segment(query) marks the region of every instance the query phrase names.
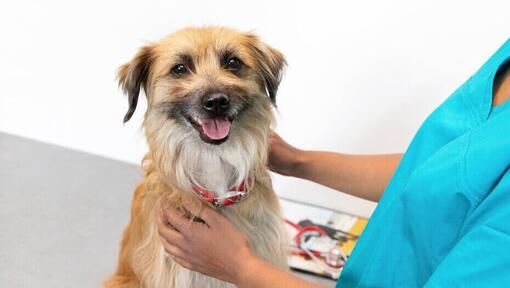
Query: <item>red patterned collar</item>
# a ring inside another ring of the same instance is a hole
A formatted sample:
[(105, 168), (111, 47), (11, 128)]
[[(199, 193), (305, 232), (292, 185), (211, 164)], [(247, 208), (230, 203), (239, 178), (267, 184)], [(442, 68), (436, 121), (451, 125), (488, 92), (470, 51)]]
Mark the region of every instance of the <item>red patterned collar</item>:
[(250, 180), (245, 180), (238, 186), (231, 187), (228, 192), (226, 192), (224, 196), (220, 197), (216, 197), (214, 193), (196, 184), (192, 184), (192, 190), (203, 200), (210, 203), (217, 208), (224, 206), (228, 206), (239, 202), (247, 196), (249, 187)]

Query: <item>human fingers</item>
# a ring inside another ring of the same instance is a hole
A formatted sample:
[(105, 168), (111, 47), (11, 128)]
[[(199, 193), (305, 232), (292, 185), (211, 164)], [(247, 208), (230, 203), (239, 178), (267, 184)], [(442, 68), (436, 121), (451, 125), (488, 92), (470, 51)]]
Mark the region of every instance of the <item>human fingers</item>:
[(171, 207), (167, 204), (163, 203), (161, 206), (161, 211), (163, 218), (162, 220), (166, 223), (174, 227), (178, 231), (182, 231), (186, 230), (187, 226), (188, 224), (189, 226), (189, 220), (182, 216), (177, 209)]
[(163, 213), (161, 212), (158, 218), (158, 232), (160, 235), (162, 237), (167, 241), (181, 248), (185, 245), (186, 241), (181, 233), (175, 230), (170, 227), (166, 223), (164, 219)]
[(160, 237), (161, 242), (164, 248), (166, 253), (173, 259), (178, 258), (185, 259), (186, 257), (186, 253), (180, 248), (168, 242), (164, 237)]

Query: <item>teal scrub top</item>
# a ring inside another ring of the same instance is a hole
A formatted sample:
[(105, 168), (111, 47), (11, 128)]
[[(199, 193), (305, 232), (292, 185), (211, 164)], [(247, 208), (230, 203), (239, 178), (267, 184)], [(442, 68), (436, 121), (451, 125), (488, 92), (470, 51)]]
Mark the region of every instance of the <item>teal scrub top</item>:
[(510, 58), (510, 38), (476, 73), (427, 118), (413, 139), (343, 271), (336, 287), (510, 287), (510, 100), (492, 109), (493, 85), (496, 74)]

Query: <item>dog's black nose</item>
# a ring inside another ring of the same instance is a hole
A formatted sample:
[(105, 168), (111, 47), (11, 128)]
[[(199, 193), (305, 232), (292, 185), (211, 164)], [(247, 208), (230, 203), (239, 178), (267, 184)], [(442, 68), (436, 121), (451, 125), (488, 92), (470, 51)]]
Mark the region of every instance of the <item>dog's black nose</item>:
[(221, 114), (227, 111), (230, 106), (230, 102), (229, 97), (221, 93), (215, 93), (204, 96), (202, 101), (202, 105), (205, 110), (212, 113), (217, 114)]

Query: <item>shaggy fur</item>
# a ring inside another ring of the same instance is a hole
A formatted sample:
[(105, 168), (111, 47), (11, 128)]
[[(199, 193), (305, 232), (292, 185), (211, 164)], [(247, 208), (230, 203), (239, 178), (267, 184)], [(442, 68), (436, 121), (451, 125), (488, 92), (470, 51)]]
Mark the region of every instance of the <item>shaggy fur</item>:
[[(234, 285), (185, 269), (166, 257), (157, 229), (157, 218), (161, 201), (165, 201), (174, 207), (179, 207), (183, 201), (194, 203), (195, 213), (205, 204), (191, 190), (191, 183), (197, 183), (220, 196), (231, 187), (249, 179), (251, 184), (247, 198), (239, 203), (217, 209), (234, 223), (248, 237), (254, 251), (265, 260), (277, 266), (286, 267), (286, 244), (278, 203), (266, 168), (267, 154), (267, 140), (273, 120), (272, 108), (285, 60), (281, 53), (261, 42), (255, 35), (219, 27), (183, 29), (159, 41), (141, 48), (132, 61), (119, 68), (119, 82), (129, 99), (129, 109), (123, 121), (128, 121), (136, 109), (139, 93), (142, 88), (147, 96), (148, 106), (143, 124), (150, 151), (141, 162), (146, 175), (135, 191), (129, 224), (125, 230), (121, 246), (117, 271), (105, 281), (104, 287), (114, 288), (205, 287), (230, 287)], [(199, 99), (210, 92), (220, 92), (230, 96), (232, 124), (229, 136), (225, 142), (218, 144), (204, 142), (199, 133), (187, 119), (201, 117)], [(234, 56), (242, 61), (242, 68), (234, 71), (225, 68), (225, 59)], [(184, 75), (175, 75), (170, 71), (178, 64), (185, 64), (189, 71)]]

